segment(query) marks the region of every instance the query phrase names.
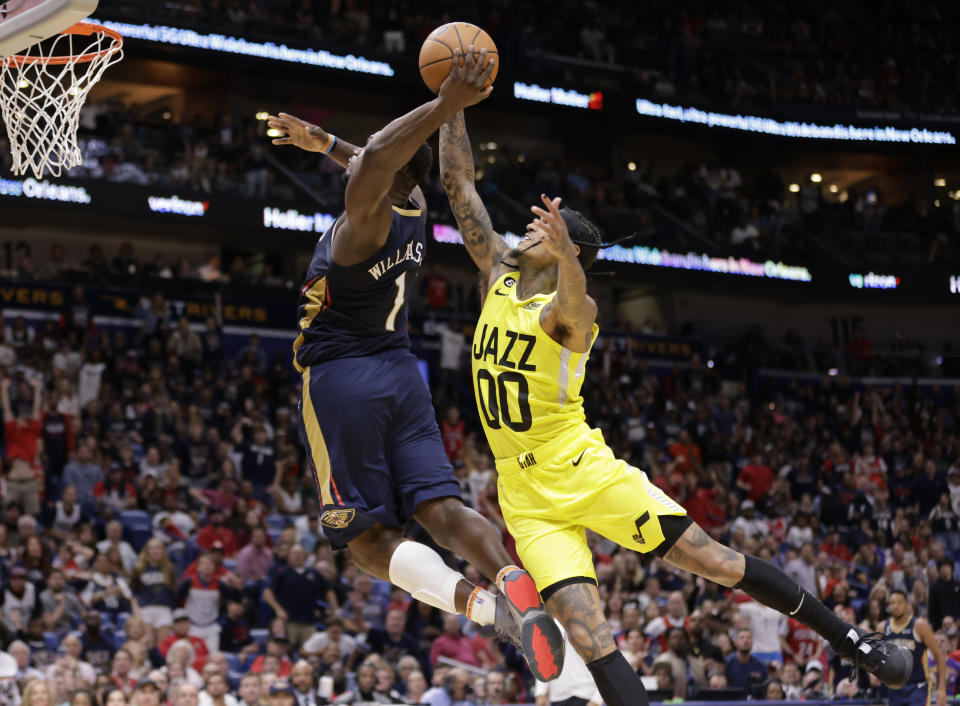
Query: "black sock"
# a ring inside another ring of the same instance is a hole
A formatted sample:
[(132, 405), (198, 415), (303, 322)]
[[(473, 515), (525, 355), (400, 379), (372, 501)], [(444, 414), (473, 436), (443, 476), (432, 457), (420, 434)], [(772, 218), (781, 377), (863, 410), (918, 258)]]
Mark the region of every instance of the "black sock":
[(745, 571), (743, 579), (735, 588), (741, 589), (757, 601), (801, 622), (816, 631), (829, 642), (838, 653), (850, 651), (844, 647), (853, 645), (844, 639), (851, 627), (827, 608), (823, 603), (775, 566), (764, 560), (751, 556), (745, 555)]
[(608, 655), (600, 658), (587, 665), (606, 706), (649, 706), (649, 700), (640, 678), (636, 671), (631, 667), (621, 652), (618, 650)]

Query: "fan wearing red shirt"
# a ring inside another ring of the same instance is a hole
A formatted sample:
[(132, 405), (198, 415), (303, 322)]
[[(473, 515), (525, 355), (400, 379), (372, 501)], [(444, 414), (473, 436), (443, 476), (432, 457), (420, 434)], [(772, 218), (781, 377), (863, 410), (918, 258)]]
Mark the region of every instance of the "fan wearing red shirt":
[(190, 625), (190, 619), (186, 610), (179, 608), (173, 612), (173, 625), (172, 632), (156, 647), (164, 660), (170, 648), (175, 642), (185, 639), (189, 641), (194, 650), (195, 660), (191, 666), (198, 672), (202, 671), (208, 654), (208, 650), (205, 640), (199, 637), (189, 635)]
[(850, 562), (852, 556), (850, 550), (846, 545), (841, 543), (839, 539), (839, 533), (833, 531), (827, 537), (825, 542), (821, 545), (820, 550), (825, 552), (830, 556), (845, 562)]
[(756, 503), (762, 498), (769, 493), (773, 483), (774, 477), (772, 470), (763, 463), (763, 457), (759, 454), (755, 454), (752, 458), (750, 463), (744, 466), (738, 475), (737, 486), (747, 494), (747, 498)]
[(291, 675), (293, 664), (286, 654), (290, 643), (285, 636), (278, 636), (274, 635), (269, 638), (266, 647), (266, 653), (258, 656), (248, 668), (251, 673), (258, 674), (262, 672), (264, 668), (265, 657), (275, 657), (279, 664), (277, 672), (277, 676), (283, 678)]
[(785, 639), (782, 639), (784, 655), (802, 667), (812, 660), (819, 660), (823, 652), (823, 641), (816, 631), (806, 626), (802, 623), (792, 618), (788, 618), (788, 633)]
[(23, 402), (19, 404), (18, 415), (14, 415), (10, 400), (11, 378), (4, 378), (0, 386), (0, 395), (5, 423), (6, 456), (9, 464), (9, 469), (6, 475), (5, 504), (20, 504), (24, 514), (36, 516), (40, 513), (40, 481), (42, 474), (40, 458), (42, 428), (41, 421), (43, 382), (40, 377), (30, 379), (30, 384), (33, 388), (33, 400), (32, 409)]
[(444, 447), (448, 457), (452, 461), (459, 459), (464, 442), (465, 426), (464, 422), (460, 417), (460, 412), (459, 408), (455, 406), (451, 406), (447, 410), (446, 416), (441, 425), (441, 431)]
[(440, 657), (445, 657), (478, 667), (482, 665), (476, 653), (475, 646), (471, 639), (462, 634), (459, 616), (447, 613), (443, 617), (443, 626), (444, 632), (434, 640), (430, 652), (430, 665), (436, 667)]
[(669, 445), (668, 451), (671, 457), (675, 462), (675, 466), (679, 471), (684, 472), (701, 469), (702, 457), (700, 448), (693, 441), (688, 431), (682, 430), (679, 435), (678, 440)]
[(225, 557), (231, 558), (236, 554), (237, 545), (234, 533), (224, 525), (224, 512), (216, 508), (212, 508), (209, 515), (209, 524), (198, 531), (196, 539), (197, 545), (202, 549), (208, 552), (212, 550), (216, 542), (221, 542)]

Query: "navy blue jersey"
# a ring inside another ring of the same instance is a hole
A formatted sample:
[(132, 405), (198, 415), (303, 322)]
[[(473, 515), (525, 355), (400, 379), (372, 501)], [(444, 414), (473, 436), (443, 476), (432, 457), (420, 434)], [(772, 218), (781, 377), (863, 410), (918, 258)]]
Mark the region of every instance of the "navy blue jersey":
[(915, 630), (916, 617), (914, 616), (900, 632), (894, 632), (892, 625), (892, 619), (888, 619), (884, 639), (906, 649), (911, 652), (913, 660), (913, 668), (907, 682), (909, 684), (928, 681), (925, 654), (927, 649), (925, 643), (916, 637)]
[(391, 349), (410, 347), (407, 329), (407, 300), (414, 284), (425, 250), (425, 214), (418, 208), (401, 208), (394, 206), (392, 223), (386, 243), (376, 254), (359, 264), (345, 267), (335, 264), (332, 255), (332, 233), (344, 215), (318, 240), (300, 295), (298, 317), (300, 334), (294, 345), (294, 362), (298, 370), (327, 360), (372, 355)]

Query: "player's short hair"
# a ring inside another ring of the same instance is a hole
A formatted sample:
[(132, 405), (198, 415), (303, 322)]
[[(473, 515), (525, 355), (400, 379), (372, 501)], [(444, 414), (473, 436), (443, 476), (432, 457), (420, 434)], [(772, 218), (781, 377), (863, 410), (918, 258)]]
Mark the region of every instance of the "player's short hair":
[(910, 603), (910, 599), (908, 595), (903, 589), (895, 588), (888, 593), (888, 598), (898, 594), (902, 596), (904, 600)]
[(559, 211), (567, 227), (571, 241), (580, 248), (578, 259), (584, 271), (588, 271), (595, 261), (599, 250), (603, 242), (598, 228), (580, 213), (571, 209), (564, 208)]
[(430, 143), (424, 142), (418, 149), (414, 155), (402, 169), (401, 172), (405, 172), (417, 185), (424, 185), (428, 179), (433, 163), (433, 151)]

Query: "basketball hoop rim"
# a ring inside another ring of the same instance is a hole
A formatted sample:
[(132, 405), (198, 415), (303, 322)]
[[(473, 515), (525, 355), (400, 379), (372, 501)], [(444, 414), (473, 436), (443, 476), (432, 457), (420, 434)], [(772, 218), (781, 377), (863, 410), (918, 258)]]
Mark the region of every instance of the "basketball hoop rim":
[(26, 64), (63, 65), (75, 63), (89, 63), (116, 53), (122, 49), (124, 40), (120, 33), (105, 26), (86, 22), (79, 22), (58, 33), (63, 36), (71, 34), (85, 36), (90, 36), (96, 33), (105, 34), (113, 39), (113, 43), (106, 49), (96, 52), (91, 52), (79, 55), (56, 56), (50, 57), (16, 54), (3, 58), (4, 63), (8, 63), (19, 66)]

